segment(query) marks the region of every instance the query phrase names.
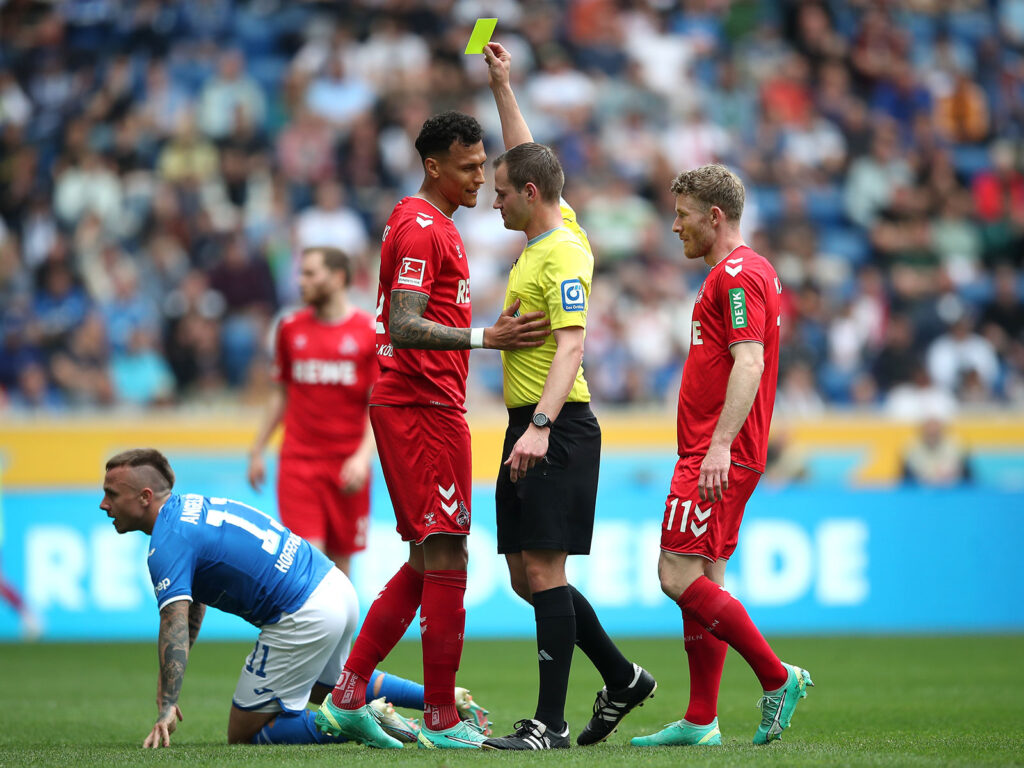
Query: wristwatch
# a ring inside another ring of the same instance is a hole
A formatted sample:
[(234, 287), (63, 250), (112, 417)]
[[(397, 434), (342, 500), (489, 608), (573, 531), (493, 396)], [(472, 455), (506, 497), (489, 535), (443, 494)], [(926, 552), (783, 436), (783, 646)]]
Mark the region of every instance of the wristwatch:
[(535, 412), (532, 418), (532, 424), (539, 428), (550, 428), (553, 423), (546, 414), (539, 412)]

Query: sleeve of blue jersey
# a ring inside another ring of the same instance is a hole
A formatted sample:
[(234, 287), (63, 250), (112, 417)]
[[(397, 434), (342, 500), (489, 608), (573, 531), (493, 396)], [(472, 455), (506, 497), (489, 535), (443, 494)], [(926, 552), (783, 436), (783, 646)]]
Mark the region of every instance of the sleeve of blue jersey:
[(156, 599), (160, 609), (173, 600), (186, 598), (192, 600), (192, 581), (195, 561), (194, 550), (178, 535), (163, 536), (159, 541), (151, 541), (151, 547), (148, 559), (148, 565)]

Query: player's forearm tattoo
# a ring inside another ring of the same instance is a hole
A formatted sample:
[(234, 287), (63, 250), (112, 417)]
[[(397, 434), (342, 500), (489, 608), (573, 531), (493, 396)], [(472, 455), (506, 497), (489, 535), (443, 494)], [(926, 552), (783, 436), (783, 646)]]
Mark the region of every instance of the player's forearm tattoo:
[(452, 350), (470, 349), (470, 329), (449, 327), (421, 317), (427, 308), (428, 299), (426, 295), (412, 291), (394, 290), (391, 295), (389, 322), (389, 328), (392, 345), (397, 348)]
[(161, 619), (158, 643), (158, 654), (160, 666), (160, 714), (163, 715), (177, 704), (181, 689), (188, 656), (189, 643), (188, 608), (186, 601), (177, 601), (165, 607), (161, 612)]
[(189, 605), (188, 618), (189, 648), (190, 650), (195, 643), (201, 627), (205, 614), (206, 608), (205, 604), (194, 602)]

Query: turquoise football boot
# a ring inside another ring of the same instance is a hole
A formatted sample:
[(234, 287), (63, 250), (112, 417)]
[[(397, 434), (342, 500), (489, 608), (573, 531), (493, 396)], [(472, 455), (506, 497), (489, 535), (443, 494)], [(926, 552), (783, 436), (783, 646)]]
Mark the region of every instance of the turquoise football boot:
[(782, 731), (790, 726), (793, 713), (799, 700), (807, 696), (807, 688), (814, 686), (809, 671), (792, 665), (783, 663), (788, 673), (787, 682), (776, 691), (765, 692), (758, 704), (762, 711), (762, 720), (753, 738), (754, 745), (762, 745), (781, 738)]
[(717, 717), (709, 725), (695, 725), (684, 719), (668, 724), (659, 732), (646, 736), (633, 737), (630, 742), (632, 746), (644, 747), (667, 746), (688, 746), (721, 745), (721, 735)]

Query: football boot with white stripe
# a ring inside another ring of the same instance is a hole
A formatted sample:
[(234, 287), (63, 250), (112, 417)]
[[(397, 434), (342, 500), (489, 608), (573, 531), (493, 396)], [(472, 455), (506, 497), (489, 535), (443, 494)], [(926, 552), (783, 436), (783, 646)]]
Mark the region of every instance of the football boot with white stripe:
[(483, 743), (487, 747), (499, 750), (517, 750), (521, 751), (555, 749), (566, 749), (570, 747), (569, 726), (565, 723), (563, 732), (559, 733), (552, 730), (543, 723), (534, 719), (521, 719), (514, 724), (515, 732), (508, 736), (488, 739)]
[(758, 704), (762, 711), (761, 723), (753, 738), (753, 744), (762, 745), (781, 738), (782, 731), (790, 726), (793, 713), (799, 700), (807, 696), (807, 687), (814, 686), (809, 671), (783, 662), (788, 674), (787, 682), (778, 690), (764, 693)]
[(486, 744), (485, 737), (477, 725), (461, 720), (454, 726), (445, 730), (435, 731), (425, 727), (421, 727), (417, 735), (417, 746), (421, 749), (486, 749), (491, 748)]
[(593, 716), (577, 738), (577, 745), (586, 746), (602, 742), (613, 733), (623, 718), (637, 706), (642, 706), (644, 701), (654, 695), (657, 685), (652, 675), (638, 665), (633, 664), (634, 678), (626, 688), (609, 691), (606, 686), (598, 692), (593, 709)]
[(404, 743), (416, 743), (420, 726), (417, 720), (404, 717), (396, 711), (391, 703), (381, 697), (372, 701), (368, 705), (377, 715), (378, 722), (386, 734)]

